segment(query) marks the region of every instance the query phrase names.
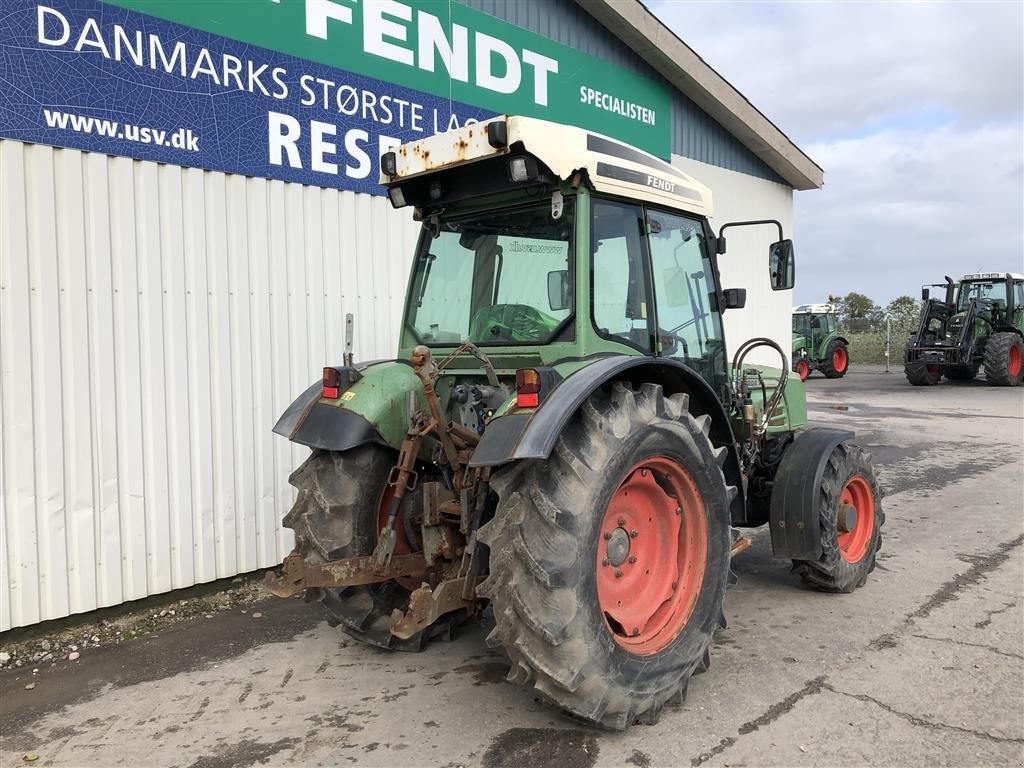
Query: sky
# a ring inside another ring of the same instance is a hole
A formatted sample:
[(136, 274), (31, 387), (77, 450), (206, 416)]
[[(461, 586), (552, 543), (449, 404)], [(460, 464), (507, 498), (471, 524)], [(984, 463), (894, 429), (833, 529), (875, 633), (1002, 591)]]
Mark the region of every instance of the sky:
[(1024, 271), (1024, 2), (845, 3), (695, 2), (680, 0), (646, 0), (650, 9), (825, 170), (824, 189), (794, 192), (794, 242), (798, 265), (794, 302), (824, 301), (828, 294), (863, 293), (882, 305), (899, 295), (919, 296), (920, 285), (976, 271)]

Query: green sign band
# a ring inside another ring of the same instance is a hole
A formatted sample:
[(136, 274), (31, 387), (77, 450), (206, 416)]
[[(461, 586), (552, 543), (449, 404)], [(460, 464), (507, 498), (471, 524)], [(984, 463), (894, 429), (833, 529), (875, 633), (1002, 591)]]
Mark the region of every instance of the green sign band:
[(261, 0), (209, 2), (194, 0), (104, 0), (112, 4), (225, 37), (498, 112), (526, 115), (582, 127), (620, 139), (666, 159), (670, 156), (671, 107), (668, 87), (460, 4), (441, 0)]

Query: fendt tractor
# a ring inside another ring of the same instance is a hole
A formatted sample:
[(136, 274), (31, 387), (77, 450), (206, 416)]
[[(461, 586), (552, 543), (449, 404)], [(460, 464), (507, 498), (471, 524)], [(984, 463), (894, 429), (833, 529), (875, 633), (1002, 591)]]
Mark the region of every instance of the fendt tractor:
[(841, 378), (847, 373), (850, 360), (847, 339), (839, 333), (836, 307), (830, 295), (828, 303), (807, 304), (792, 308), (792, 370), (798, 374), (801, 380), (806, 380), (812, 371), (819, 370), (828, 378)]
[[(906, 345), (904, 365), (906, 378), (913, 386), (937, 385), (944, 375), (950, 382), (974, 380), (982, 366), (989, 385), (1019, 386), (1024, 374), (1024, 275), (1012, 273), (977, 273), (965, 275), (958, 283), (946, 276), (945, 283), (922, 286), (923, 309), (918, 329)], [(930, 297), (930, 288), (945, 288), (943, 299)]]
[[(508, 681), (531, 684), (541, 697), (577, 717), (611, 729), (656, 720), (665, 705), (682, 702), (690, 676), (707, 668), (713, 633), (725, 624), (722, 599), (731, 580), (730, 557), (751, 544), (733, 529), (769, 524), (774, 556), (791, 559), (803, 582), (826, 591), (852, 592), (873, 569), (884, 518), (872, 463), (847, 431), (807, 428), (804, 392), (776, 341), (757, 337), (735, 347), (729, 360), (721, 314), (745, 306), (744, 288), (721, 289), (718, 266), (730, 226), (767, 226), (779, 234), (768, 250), (767, 278), (776, 291), (793, 287), (794, 251), (777, 221), (738, 222), (710, 229), (711, 192), (685, 173), (642, 151), (589, 131), (522, 117), (500, 117), (399, 147), (381, 156), (382, 181), (395, 208), (409, 207), (422, 226), (408, 285), (397, 360), (331, 366), (282, 416), (274, 431), (314, 450), (290, 478), (298, 495), (283, 524), (295, 531), (296, 548), (266, 585), (281, 597), (300, 592), (324, 605), (330, 621), (363, 643), (414, 652), (489, 608), (494, 620), (487, 642), (509, 656)], [(772, 348), (783, 362), (777, 370), (745, 363), (753, 349)]]

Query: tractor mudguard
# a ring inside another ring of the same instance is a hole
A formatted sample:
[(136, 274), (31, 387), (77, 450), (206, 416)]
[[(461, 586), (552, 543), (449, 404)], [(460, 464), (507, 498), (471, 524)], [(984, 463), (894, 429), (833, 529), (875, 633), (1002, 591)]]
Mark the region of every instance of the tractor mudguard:
[(316, 382), (304, 391), (285, 411), (273, 428), (273, 432), (308, 447), (336, 451), (345, 451), (371, 442), (398, 448), (404, 436), (407, 424), (406, 399), (408, 391), (420, 391), (422, 385), (406, 360), (372, 362), (355, 366), (362, 376), (347, 387), (338, 399), (322, 398), (322, 382)]
[(826, 428), (813, 428), (798, 433), (785, 452), (773, 482), (770, 506), (770, 526), (773, 554), (776, 558), (814, 560), (822, 554), (821, 534), (819, 522), (818, 491), (828, 459), (838, 444), (855, 436), (851, 431)]
[(534, 412), (513, 413), (497, 418), (489, 424), (470, 461), (471, 467), (496, 466), (522, 459), (545, 459), (550, 455), (559, 436), (579, 408), (597, 388), (614, 380), (626, 380), (636, 385), (647, 382), (661, 384), (667, 396), (682, 391), (690, 392), (691, 408), (696, 414), (708, 414), (713, 418), (710, 435), (715, 446), (726, 446), (729, 454), (723, 469), (727, 482), (740, 490), (733, 502), (731, 511), (735, 521), (744, 519), (745, 509), (739, 463), (730, 421), (717, 395), (708, 384), (695, 370), (673, 359), (617, 355), (598, 360), (564, 379)]

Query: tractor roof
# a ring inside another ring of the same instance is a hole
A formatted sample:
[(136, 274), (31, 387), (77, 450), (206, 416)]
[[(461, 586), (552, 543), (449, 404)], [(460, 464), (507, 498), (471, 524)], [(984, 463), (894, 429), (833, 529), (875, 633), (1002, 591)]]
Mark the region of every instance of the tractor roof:
[(823, 303), (816, 303), (814, 304), (804, 304), (793, 308), (793, 314), (834, 314), (836, 310), (835, 304)]
[[(643, 200), (705, 216), (712, 216), (712, 197), (710, 189), (665, 161), (625, 143), (584, 129), (532, 118), (513, 116), (499, 116), (490, 120), (402, 145), (396, 151), (395, 173), (389, 176), (382, 173), (380, 181), (389, 188), (413, 178), (502, 155), (516, 155), (519, 145), (562, 180), (570, 180), (575, 172), (586, 169), (594, 189), (628, 198)], [(505, 122), (505, 132), (489, 132), (489, 125)]]
[(1008, 278), (1012, 280), (1024, 280), (1024, 275), (1016, 273), (1003, 273), (988, 272), (982, 273), (967, 274), (962, 277), (960, 281), (1004, 280)]

